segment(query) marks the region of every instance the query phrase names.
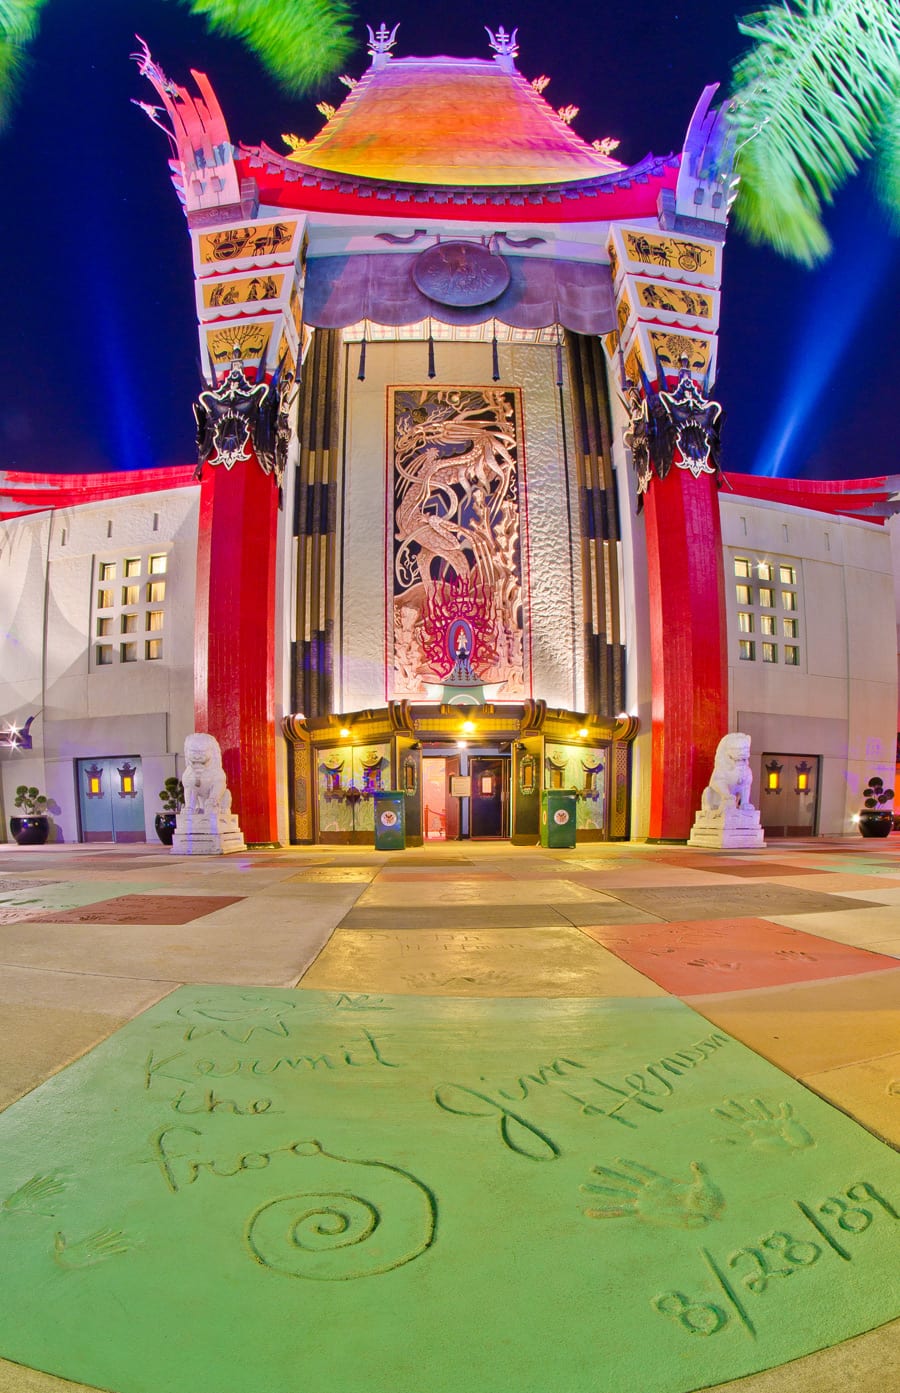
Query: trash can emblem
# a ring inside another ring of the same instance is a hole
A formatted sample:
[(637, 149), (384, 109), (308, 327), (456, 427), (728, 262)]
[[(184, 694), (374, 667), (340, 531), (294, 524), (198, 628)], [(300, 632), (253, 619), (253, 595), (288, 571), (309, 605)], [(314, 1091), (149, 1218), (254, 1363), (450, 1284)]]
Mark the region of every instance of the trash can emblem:
[(391, 828), (397, 825), (398, 821), (398, 814), (389, 808), (380, 813), (380, 822), (383, 827)]
[(562, 826), (568, 823), (569, 819), (569, 812), (561, 808), (554, 812), (554, 821), (557, 825)]

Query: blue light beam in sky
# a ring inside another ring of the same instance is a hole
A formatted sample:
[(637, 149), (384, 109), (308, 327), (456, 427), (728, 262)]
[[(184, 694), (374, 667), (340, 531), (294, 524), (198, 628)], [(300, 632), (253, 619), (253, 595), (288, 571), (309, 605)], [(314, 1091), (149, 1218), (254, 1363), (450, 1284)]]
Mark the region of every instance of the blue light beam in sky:
[(791, 366), (780, 400), (773, 411), (752, 472), (773, 477), (779, 476), (786, 466), (797, 465), (800, 454), (808, 457), (827, 420), (835, 418), (842, 405), (842, 392), (828, 389), (849, 351), (897, 247), (883, 218), (856, 187), (851, 197), (843, 201), (842, 215), (834, 233), (834, 252), (826, 265), (812, 275), (805, 317), (800, 311), (796, 316), (796, 333), (790, 353)]

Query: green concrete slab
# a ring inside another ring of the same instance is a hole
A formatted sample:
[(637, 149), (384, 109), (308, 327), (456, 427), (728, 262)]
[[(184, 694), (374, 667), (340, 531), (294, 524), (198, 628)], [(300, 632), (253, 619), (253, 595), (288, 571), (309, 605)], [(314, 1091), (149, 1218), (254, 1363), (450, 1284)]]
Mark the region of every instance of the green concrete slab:
[(301, 981), (301, 987), (352, 991), (358, 993), (411, 993), (473, 997), (632, 997), (664, 995), (662, 988), (572, 927), (427, 931), (423, 930), (337, 931)]
[(178, 991), (0, 1116), (0, 1353), (9, 1360), (120, 1393), (292, 1393), (299, 1387), (322, 1393), (547, 1393), (679, 1393), (761, 1370), (881, 1324), (899, 1313), (900, 1293), (885, 1277), (900, 1227), (900, 1156), (677, 1002), (485, 1002), (385, 1000), (371, 1010), (330, 994), (188, 988)]
[(658, 888), (616, 889), (616, 895), (622, 900), (671, 920), (690, 920), (747, 916), (760, 917), (857, 910), (867, 902), (774, 884), (733, 885), (721, 883), (714, 886), (685, 888), (662, 886)]

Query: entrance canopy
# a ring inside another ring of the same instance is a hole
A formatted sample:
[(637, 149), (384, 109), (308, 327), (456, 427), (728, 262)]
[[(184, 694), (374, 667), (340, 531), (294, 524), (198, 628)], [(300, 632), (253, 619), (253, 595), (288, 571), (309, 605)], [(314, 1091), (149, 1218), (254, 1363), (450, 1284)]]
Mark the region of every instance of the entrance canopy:
[(304, 320), (316, 328), (344, 328), (363, 320), (391, 326), (415, 323), (427, 318), (454, 325), (480, 324), (493, 319), (516, 328), (538, 329), (557, 324), (579, 334), (602, 335), (615, 328), (614, 296), (609, 266), (604, 264), (511, 256), (502, 258), (511, 273), (507, 287), (493, 302), (474, 306), (454, 306), (438, 302), (419, 290), (412, 276), (418, 254), (388, 253), (309, 258), (304, 303)]

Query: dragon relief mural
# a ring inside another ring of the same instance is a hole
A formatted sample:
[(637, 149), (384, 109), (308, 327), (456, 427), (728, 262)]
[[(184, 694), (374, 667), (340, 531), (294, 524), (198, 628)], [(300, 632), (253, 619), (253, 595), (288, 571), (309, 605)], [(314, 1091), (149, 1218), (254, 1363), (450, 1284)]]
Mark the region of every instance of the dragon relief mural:
[(491, 697), (516, 699), (526, 694), (526, 597), (523, 582), (522, 535), (523, 466), (521, 459), (521, 404), (518, 390), (491, 387), (391, 388), (393, 433), (392, 483), (393, 511), (392, 543), (393, 579), (388, 588), (388, 630), (393, 649), (392, 696), (396, 699), (430, 696), (429, 688), (490, 688)]

